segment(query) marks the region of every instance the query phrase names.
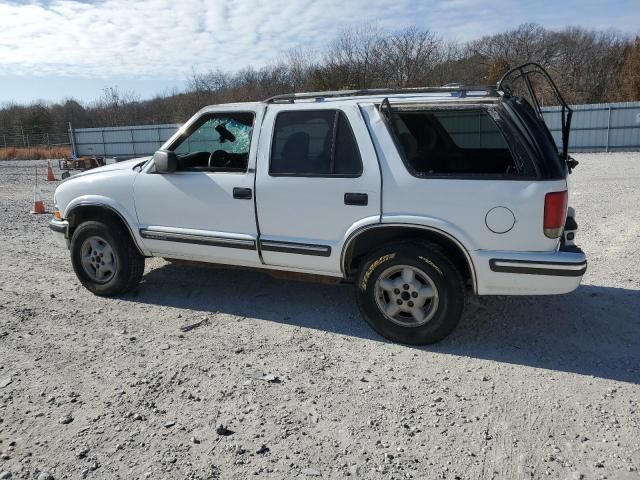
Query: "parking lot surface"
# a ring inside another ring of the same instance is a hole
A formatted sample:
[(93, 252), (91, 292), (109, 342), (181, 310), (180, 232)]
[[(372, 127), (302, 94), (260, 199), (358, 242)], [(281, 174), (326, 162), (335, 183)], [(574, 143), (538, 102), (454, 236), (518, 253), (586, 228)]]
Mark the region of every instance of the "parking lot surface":
[[(43, 182), (46, 162), (0, 162), (0, 472), (9, 472), (12, 478), (29, 478), (88, 479), (328, 478), (503, 479), (639, 479), (640, 457), (640, 153), (576, 154), (580, 164), (570, 178), (570, 204), (576, 208), (579, 229), (576, 241), (588, 255), (589, 267), (580, 288), (568, 296), (469, 298), (461, 324), (451, 337), (436, 345), (418, 348), (389, 343), (370, 330), (357, 311), (352, 287), (288, 281), (245, 270), (176, 265), (161, 259), (148, 260), (144, 280), (135, 294), (115, 299), (97, 298), (80, 286), (72, 270), (68, 252), (54, 244), (47, 226), (49, 215), (30, 215), (36, 167), (46, 207), (51, 210), (55, 183)], [(185, 332), (180, 327), (202, 324)]]

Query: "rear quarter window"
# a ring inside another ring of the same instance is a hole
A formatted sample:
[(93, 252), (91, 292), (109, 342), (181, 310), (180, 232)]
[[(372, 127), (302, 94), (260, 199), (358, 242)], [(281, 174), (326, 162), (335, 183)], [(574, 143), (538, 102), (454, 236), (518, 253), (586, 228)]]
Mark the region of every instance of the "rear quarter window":
[(415, 174), (421, 176), (456, 175), (514, 175), (518, 173), (511, 150), (500, 129), (492, 117), (484, 109), (442, 109), (440, 110), (396, 111), (392, 117), (394, 129), (401, 152), (409, 169)]

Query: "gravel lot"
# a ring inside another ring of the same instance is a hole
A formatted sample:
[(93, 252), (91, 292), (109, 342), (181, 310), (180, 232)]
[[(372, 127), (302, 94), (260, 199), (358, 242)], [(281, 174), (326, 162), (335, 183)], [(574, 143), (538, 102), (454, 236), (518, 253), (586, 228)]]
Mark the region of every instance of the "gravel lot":
[[(581, 163), (571, 177), (571, 198), (580, 228), (577, 240), (589, 256), (589, 269), (580, 288), (572, 294), (554, 297), (487, 297), (470, 299), (458, 330), (444, 342), (423, 349), (390, 344), (371, 331), (358, 314), (350, 287), (287, 281), (248, 271), (177, 266), (158, 259), (148, 261), (143, 283), (135, 294), (117, 299), (97, 298), (81, 287), (71, 269), (68, 252), (55, 246), (47, 229), (48, 215), (31, 216), (35, 164), (43, 174), (43, 162), (0, 162), (0, 478), (57, 479), (307, 478), (526, 479), (640, 479), (640, 154), (576, 154)], [(45, 205), (51, 208), (54, 183), (43, 185)], [(202, 325), (185, 333), (179, 328), (205, 319)], [(215, 433), (218, 423), (227, 426), (226, 436)]]

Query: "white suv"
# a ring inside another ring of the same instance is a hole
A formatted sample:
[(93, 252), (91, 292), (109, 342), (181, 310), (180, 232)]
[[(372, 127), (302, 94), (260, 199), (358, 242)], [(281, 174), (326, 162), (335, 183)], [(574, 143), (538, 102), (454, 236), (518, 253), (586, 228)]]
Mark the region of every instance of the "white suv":
[(532, 87), (526, 99), (513, 95), (506, 80), (521, 77), (530, 88), (529, 73), (539, 68), (531, 65), (516, 68), (495, 89), (458, 87), (331, 92), (277, 96), (263, 102), (216, 105), (199, 110), (152, 158), (137, 159), (91, 170), (64, 181), (55, 191), (56, 213), (50, 225), (60, 243), (70, 248), (73, 267), (82, 285), (99, 296), (120, 295), (136, 287), (143, 274), (145, 257), (161, 257), (336, 277), (356, 284), (358, 303), (368, 323), (383, 336), (402, 343), (423, 344), (439, 341), (454, 329), (462, 313), (467, 290), (477, 295), (531, 295), (567, 293), (577, 288), (586, 269), (586, 257), (573, 241), (577, 227), (567, 203), (567, 173), (575, 163), (566, 153), (571, 112), (558, 94), (563, 110), (564, 151), (560, 156), (540, 113)]

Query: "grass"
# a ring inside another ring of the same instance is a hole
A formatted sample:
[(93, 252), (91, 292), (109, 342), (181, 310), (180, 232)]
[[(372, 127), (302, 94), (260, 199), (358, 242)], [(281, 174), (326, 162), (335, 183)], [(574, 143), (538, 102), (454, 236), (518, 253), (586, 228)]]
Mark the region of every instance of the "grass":
[(35, 160), (46, 159), (71, 158), (71, 151), (70, 147), (44, 147), (32, 147), (28, 148), (16, 147), (12, 147), (0, 148), (0, 160)]

